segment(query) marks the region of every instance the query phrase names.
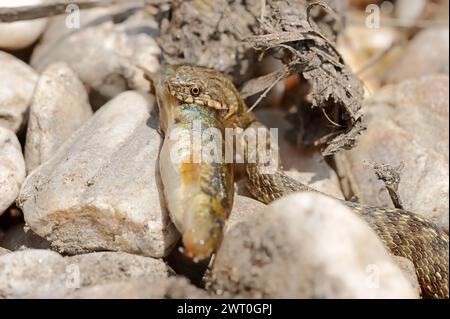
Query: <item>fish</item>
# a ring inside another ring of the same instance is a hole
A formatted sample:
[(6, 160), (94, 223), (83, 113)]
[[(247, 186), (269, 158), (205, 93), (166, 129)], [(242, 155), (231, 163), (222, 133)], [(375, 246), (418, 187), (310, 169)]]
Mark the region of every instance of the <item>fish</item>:
[(188, 103), (176, 98), (170, 90), (170, 80), (176, 71), (174, 66), (166, 65), (153, 77), (153, 81), (160, 114), (160, 130), (164, 137), (159, 157), (160, 174), (163, 187), (164, 201), (169, 213), (170, 218), (181, 235), (185, 254), (196, 261), (207, 258), (218, 249), (223, 237), (224, 226), (233, 206), (234, 190), (234, 173), (232, 163), (226, 163), (225, 158), (226, 148), (231, 146), (226, 144), (224, 138), (224, 127), (219, 114), (213, 108), (206, 108), (194, 103)]

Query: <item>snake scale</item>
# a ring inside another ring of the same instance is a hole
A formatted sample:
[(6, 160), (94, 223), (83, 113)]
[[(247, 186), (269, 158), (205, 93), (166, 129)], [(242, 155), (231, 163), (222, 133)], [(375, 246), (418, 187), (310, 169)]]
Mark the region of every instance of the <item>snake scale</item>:
[[(405, 257), (412, 261), (415, 267), (417, 276), (422, 289), (422, 296), (430, 298), (449, 298), (448, 282), (449, 264), (449, 244), (448, 235), (424, 217), (403, 210), (374, 207), (367, 207), (348, 201), (339, 200), (366, 221), (379, 237), (392, 255)], [(249, 112), (247, 107), (233, 83), (224, 75), (219, 72), (204, 68), (185, 65), (178, 65), (174, 66), (166, 65), (160, 73), (158, 82), (163, 85), (169, 96), (186, 106), (195, 105), (218, 112), (223, 126), (227, 128), (240, 128), (244, 130), (266, 127), (257, 121), (253, 113)], [(291, 192), (317, 191), (286, 175), (279, 166), (273, 174), (265, 173), (261, 164), (246, 161), (245, 168), (248, 189), (254, 198), (267, 204)], [(161, 94), (157, 90), (158, 103), (161, 104)], [(248, 157), (250, 153), (244, 152)]]

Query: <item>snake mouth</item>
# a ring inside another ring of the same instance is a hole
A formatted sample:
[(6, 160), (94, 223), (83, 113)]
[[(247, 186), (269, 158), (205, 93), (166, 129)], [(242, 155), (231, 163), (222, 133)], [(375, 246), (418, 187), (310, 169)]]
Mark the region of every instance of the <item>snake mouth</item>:
[(153, 83), (155, 90), (155, 94), (157, 98), (157, 103), (159, 108), (160, 114), (160, 127), (165, 134), (167, 131), (172, 124), (175, 123), (175, 117), (176, 109), (181, 103), (176, 97), (171, 94), (171, 89), (170, 80), (175, 72), (175, 68), (173, 66), (168, 65), (162, 66), (156, 75)]

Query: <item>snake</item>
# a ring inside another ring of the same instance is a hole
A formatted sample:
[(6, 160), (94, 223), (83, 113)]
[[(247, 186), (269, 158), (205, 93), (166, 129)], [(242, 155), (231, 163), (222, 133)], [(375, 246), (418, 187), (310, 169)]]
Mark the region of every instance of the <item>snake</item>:
[[(240, 129), (243, 133), (257, 129), (268, 130), (249, 109), (231, 80), (221, 72), (199, 66), (166, 64), (161, 67), (158, 73), (149, 76), (154, 85), (160, 113), (160, 129), (166, 136), (164, 143), (169, 140), (167, 136), (176, 127), (187, 128), (194, 119), (201, 119), (201, 126)], [(233, 167), (226, 163), (210, 164), (194, 164), (190, 163), (172, 164), (167, 160), (163, 160), (160, 169), (171, 216), (183, 236), (183, 243), (186, 248), (188, 256), (200, 259), (207, 257), (219, 248), (224, 224), (230, 212), (233, 201)], [(429, 219), (407, 210), (365, 206), (351, 201), (336, 199), (348, 207), (372, 228), (391, 255), (404, 257), (413, 262), (423, 298), (449, 298), (448, 278), (449, 274), (449, 241), (448, 234), (441, 230)], [(244, 143), (244, 169), (247, 188), (252, 197), (266, 204), (293, 192), (318, 192), (318, 191), (290, 177), (284, 172), (280, 163), (269, 175), (266, 170), (268, 165), (248, 160), (253, 151), (245, 144), (247, 140), (243, 139), (234, 143)]]

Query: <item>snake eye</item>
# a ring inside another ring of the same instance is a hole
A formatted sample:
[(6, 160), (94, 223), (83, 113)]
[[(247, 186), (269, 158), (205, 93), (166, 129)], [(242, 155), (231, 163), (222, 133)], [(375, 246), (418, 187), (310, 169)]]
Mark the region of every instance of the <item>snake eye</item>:
[(196, 87), (193, 87), (190, 89), (191, 95), (196, 96), (198, 96), (200, 93), (200, 88), (195, 86)]

